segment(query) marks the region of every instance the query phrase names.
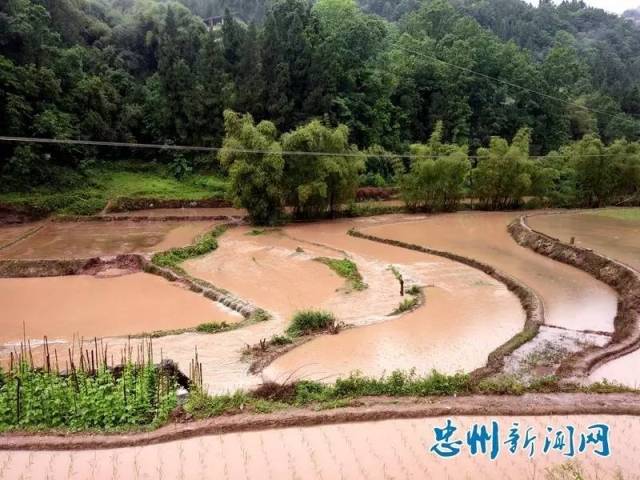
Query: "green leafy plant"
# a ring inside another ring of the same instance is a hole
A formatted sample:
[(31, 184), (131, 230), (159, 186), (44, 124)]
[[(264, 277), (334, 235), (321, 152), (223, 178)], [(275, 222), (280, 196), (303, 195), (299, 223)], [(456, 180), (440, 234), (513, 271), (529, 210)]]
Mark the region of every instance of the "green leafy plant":
[(278, 346), (282, 346), (286, 345), (294, 343), (293, 342), (293, 341), (290, 337), (283, 335), (273, 335), (269, 342), (271, 345)]
[(418, 304), (419, 299), (414, 296), (413, 297), (405, 298), (398, 306), (393, 312), (392, 315), (395, 315), (406, 312), (415, 308)]
[(129, 362), (117, 369), (109, 369), (103, 365), (95, 371), (73, 370), (69, 375), (63, 375), (22, 364), (8, 372), (0, 373), (0, 431), (18, 428), (25, 429), (61, 428), (73, 430), (112, 430), (150, 425), (158, 425), (166, 422), (172, 409), (177, 405), (175, 379), (150, 363), (141, 365)]

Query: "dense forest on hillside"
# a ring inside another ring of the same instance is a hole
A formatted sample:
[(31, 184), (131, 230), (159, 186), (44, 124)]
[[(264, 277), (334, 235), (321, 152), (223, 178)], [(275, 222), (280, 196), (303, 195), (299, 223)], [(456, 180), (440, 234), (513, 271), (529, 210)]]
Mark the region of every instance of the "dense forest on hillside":
[[(250, 114), (257, 122), (268, 119), (279, 132), (291, 131), (315, 119), (332, 128), (346, 126), (347, 144), (376, 151), (409, 152), (412, 144), (426, 143), (438, 126), (441, 140), (460, 146), (470, 154), (490, 145), (492, 135), (510, 139), (525, 127), (531, 154), (544, 155), (592, 133), (607, 145), (622, 137), (633, 142), (640, 138), (640, 30), (633, 22), (572, 0), (556, 6), (548, 0), (535, 7), (519, 0), (361, 0), (360, 6), (351, 0), (275, 0), (183, 0), (179, 2), (151, 0), (0, 0), (0, 134), (14, 136), (219, 146), (224, 138), (223, 110), (228, 109)], [(8, 191), (46, 183), (64, 183), (94, 161), (144, 155), (140, 152), (60, 146), (17, 146), (0, 142), (0, 190)], [(202, 18), (222, 14), (224, 23), (210, 29)]]

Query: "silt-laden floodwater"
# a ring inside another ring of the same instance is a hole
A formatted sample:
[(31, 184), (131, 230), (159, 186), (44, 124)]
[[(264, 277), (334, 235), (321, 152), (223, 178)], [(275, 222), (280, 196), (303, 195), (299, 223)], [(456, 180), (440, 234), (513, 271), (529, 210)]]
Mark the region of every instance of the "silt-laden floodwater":
[[(427, 374), (433, 369), (449, 373), (473, 370), (486, 364), (488, 354), (521, 330), (525, 319), (524, 312), (517, 298), (502, 284), (480, 271), (451, 260), (352, 237), (347, 234), (350, 228), (397, 220), (402, 217), (394, 216), (290, 226), (283, 232), (306, 245), (318, 245), (345, 252), (359, 265), (377, 265), (378, 272), (388, 272), (391, 264), (402, 274), (407, 285), (423, 286), (427, 302), (418, 309), (398, 317), (379, 318), (374, 324), (314, 339), (279, 358), (265, 370), (264, 375), (269, 380), (282, 380), (288, 378), (334, 379), (339, 376), (344, 377), (357, 370), (367, 375), (379, 376), (397, 369), (415, 369), (417, 373)], [(396, 295), (395, 300), (400, 303), (399, 286), (394, 277), (389, 277), (388, 288)], [(366, 311), (367, 305), (357, 303), (352, 307), (357, 311)], [(371, 277), (364, 274), (365, 283)]]
[(568, 243), (573, 237), (577, 246), (589, 248), (626, 264), (640, 271), (640, 219), (625, 218), (624, 213), (626, 209), (605, 209), (603, 210), (535, 215), (527, 218), (528, 225), (534, 229)]
[(613, 290), (580, 270), (557, 262), (516, 244), (507, 231), (507, 225), (521, 214), (517, 213), (498, 213), (474, 212), (431, 216), (422, 220), (371, 227), (363, 230), (365, 233), (429, 247), (434, 249), (452, 252), (484, 262), (518, 279), (536, 291), (544, 302), (546, 323), (575, 330), (614, 331), (613, 323), (617, 308), (617, 297)]
[(0, 344), (21, 342), (25, 325), (27, 338), (41, 340), (45, 335), (52, 339), (71, 339), (74, 334), (87, 338), (134, 334), (163, 330), (195, 327), (201, 323), (225, 321), (230, 324), (241, 321), (243, 317), (217, 303), (157, 276), (144, 273), (136, 273), (104, 278), (86, 275), (36, 278), (0, 278), (0, 304), (2, 311), (0, 318)]
[[(215, 222), (156, 222), (112, 221), (114, 222), (50, 222), (35, 233), (0, 251), (0, 259), (54, 259), (85, 258), (97, 256), (130, 253), (144, 253), (161, 251), (191, 244), (196, 237), (212, 229)], [(1, 227), (1, 231), (10, 227)]]

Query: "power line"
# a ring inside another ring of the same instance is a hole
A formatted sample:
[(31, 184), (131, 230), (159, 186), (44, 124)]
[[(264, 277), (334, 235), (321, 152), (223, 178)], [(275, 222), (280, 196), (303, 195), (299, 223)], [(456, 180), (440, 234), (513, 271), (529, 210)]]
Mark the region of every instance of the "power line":
[(607, 116), (611, 118), (616, 118), (621, 115), (637, 116), (640, 117), (640, 115), (623, 112), (616, 114), (612, 114), (604, 111), (591, 108), (572, 101), (551, 95), (496, 77), (479, 72), (441, 59), (436, 56), (414, 51), (396, 43), (394, 45), (401, 50), (414, 55), (437, 61), (453, 68), (485, 78), (492, 81), (501, 83), (505, 85), (555, 101), (584, 110), (589, 112)]
[[(235, 153), (262, 154), (268, 154), (279, 153), (285, 156), (313, 156), (311, 155), (334, 157), (379, 158), (437, 159), (442, 158), (450, 158), (450, 155), (401, 154), (389, 152), (385, 153), (349, 152), (292, 151), (251, 149), (220, 147), (189, 146), (185, 145), (163, 144), (134, 143), (102, 141), (25, 137), (0, 136), (0, 141), (8, 142), (91, 146), (121, 147), (126, 148), (185, 151), (192, 151), (215, 152), (223, 151)], [(617, 156), (617, 154), (585, 154), (581, 157), (595, 157), (600, 158)], [(469, 159), (480, 159), (485, 157), (476, 155), (465, 155)], [(549, 156), (527, 156), (531, 159), (543, 159)]]

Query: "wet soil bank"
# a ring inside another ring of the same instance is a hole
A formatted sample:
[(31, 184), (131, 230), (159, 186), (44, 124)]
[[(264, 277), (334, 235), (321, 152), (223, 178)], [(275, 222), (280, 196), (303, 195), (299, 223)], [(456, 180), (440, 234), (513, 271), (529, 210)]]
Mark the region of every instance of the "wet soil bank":
[(523, 344), (535, 337), (544, 321), (544, 310), (542, 301), (534, 291), (518, 280), (497, 270), (492, 266), (464, 256), (444, 251), (435, 250), (425, 247), (396, 240), (383, 238), (363, 233), (358, 230), (353, 229), (348, 233), (353, 236), (385, 244), (443, 257), (476, 268), (502, 283), (517, 296), (526, 314), (525, 326), (522, 331), (507, 342), (492, 352), (488, 357), (487, 365), (473, 372), (472, 375), (477, 378), (489, 376), (500, 372), (504, 366), (505, 357), (514, 351)]
[(481, 416), (489, 413), (493, 416), (517, 415), (522, 416), (561, 415), (627, 415), (640, 416), (640, 395), (631, 393), (619, 394), (605, 394), (564, 393), (560, 394), (528, 394), (521, 396), (481, 396), (406, 398), (383, 397), (359, 399), (358, 405), (330, 410), (294, 409), (268, 414), (239, 414), (183, 423), (172, 423), (151, 432), (116, 434), (51, 433), (47, 434), (15, 432), (0, 434), (0, 450), (88, 450), (143, 446), (207, 435), (296, 427), (308, 427), (321, 425), (401, 419), (413, 419), (446, 416)]
[(526, 222), (526, 217), (522, 217), (509, 224), (509, 231), (517, 243), (547, 257), (583, 270), (612, 288), (618, 294), (618, 313), (614, 322), (615, 331), (611, 342), (603, 348), (591, 348), (567, 359), (560, 368), (558, 373), (564, 376), (581, 378), (588, 376), (592, 370), (606, 362), (632, 352), (640, 348), (640, 274), (624, 264), (588, 249), (566, 244), (554, 238), (530, 228)]
[(138, 210), (157, 209), (199, 208), (225, 208), (232, 207), (232, 203), (223, 199), (217, 198), (194, 200), (161, 199), (147, 198), (133, 198), (121, 197), (110, 201), (105, 209), (105, 213), (125, 212)]
[(161, 215), (155, 215), (151, 214), (147, 215), (128, 214), (108, 215), (110, 214), (87, 216), (60, 216), (52, 218), (52, 221), (61, 223), (66, 222), (146, 222), (170, 222), (199, 221), (226, 221), (234, 219), (241, 219), (244, 217), (221, 214), (197, 215), (180, 214), (178, 209), (176, 213)]

